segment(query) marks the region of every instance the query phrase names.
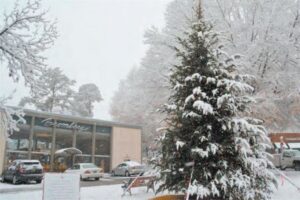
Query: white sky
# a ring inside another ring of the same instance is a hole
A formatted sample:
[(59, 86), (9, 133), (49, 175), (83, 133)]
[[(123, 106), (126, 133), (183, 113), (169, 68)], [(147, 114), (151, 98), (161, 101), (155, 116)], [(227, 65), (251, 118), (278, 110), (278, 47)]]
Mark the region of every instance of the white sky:
[[(54, 46), (45, 53), (48, 58), (47, 64), (51, 67), (60, 67), (68, 77), (77, 81), (76, 88), (85, 83), (95, 83), (99, 88), (103, 96), (104, 100), (95, 106), (95, 118), (105, 119), (110, 120), (109, 109), (110, 101), (113, 94), (117, 89), (120, 80), (125, 78), (130, 69), (135, 65), (139, 64), (140, 60), (144, 55), (147, 48), (143, 43), (143, 35), (145, 30), (153, 25), (157, 27), (162, 28), (164, 24), (164, 16), (166, 5), (172, 0), (53, 0), (49, 1), (43, 0), (44, 9), (49, 9), (49, 18), (57, 20), (58, 31), (60, 36), (56, 41)], [(17, 105), (21, 97), (28, 95), (28, 89), (24, 88), (23, 83), (14, 84), (8, 77), (7, 69), (3, 67), (0, 62), (0, 96), (7, 95), (16, 89), (13, 99), (9, 103), (9, 105)], [(0, 0), (0, 12), (7, 11), (13, 6), (15, 0)], [(27, 0), (20, 0), (21, 4)]]

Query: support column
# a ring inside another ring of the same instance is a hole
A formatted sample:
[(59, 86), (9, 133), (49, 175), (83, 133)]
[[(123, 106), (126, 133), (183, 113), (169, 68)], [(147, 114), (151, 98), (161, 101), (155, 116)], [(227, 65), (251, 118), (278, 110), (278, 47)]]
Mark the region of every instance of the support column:
[(111, 128), (110, 139), (110, 172), (113, 168), (114, 167), (116, 166), (113, 166), (114, 150), (113, 151), (114, 147), (114, 141), (113, 143), (114, 139), (114, 132), (115, 128), (113, 127)]
[(35, 120), (35, 116), (32, 116), (30, 127), (29, 143), (28, 152), (28, 159), (31, 159), (32, 155), (31, 157), (31, 153), (33, 148), (33, 140), (34, 130)]
[(72, 132), (73, 132), (73, 134), (72, 147), (76, 148), (76, 140), (77, 132), (74, 128)]
[[(77, 130), (75, 129), (73, 129), (73, 134), (72, 147), (76, 148), (76, 144)], [(73, 153), (72, 158), (72, 165), (74, 165), (75, 161), (75, 156)]]
[[(52, 141), (51, 150), (50, 165), (50, 171), (53, 171), (54, 167), (54, 159), (55, 149), (56, 143), (55, 145), (56, 137), (56, 129), (55, 125), (52, 129)], [(54, 124), (56, 124), (56, 120), (54, 120)]]
[(95, 163), (95, 140), (96, 134), (95, 136), (96, 132), (96, 124), (93, 125), (92, 138), (92, 163)]

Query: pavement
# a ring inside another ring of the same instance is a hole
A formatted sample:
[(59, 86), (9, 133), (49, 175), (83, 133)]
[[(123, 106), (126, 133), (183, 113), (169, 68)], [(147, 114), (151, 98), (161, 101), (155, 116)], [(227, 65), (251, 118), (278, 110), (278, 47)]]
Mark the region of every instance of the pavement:
[[(42, 190), (43, 186), (43, 183), (37, 184), (33, 181), (34, 182), (27, 183), (23, 183), (15, 185), (12, 185), (14, 184), (8, 182), (4, 183), (0, 183), (0, 194), (3, 193), (11, 193), (22, 192), (31, 191)], [(125, 181), (129, 179), (129, 177), (112, 177), (108, 174), (105, 175), (105, 176), (98, 181), (92, 180), (81, 181), (80, 183), (80, 187), (89, 187), (98, 186), (109, 185), (122, 184), (124, 180)]]

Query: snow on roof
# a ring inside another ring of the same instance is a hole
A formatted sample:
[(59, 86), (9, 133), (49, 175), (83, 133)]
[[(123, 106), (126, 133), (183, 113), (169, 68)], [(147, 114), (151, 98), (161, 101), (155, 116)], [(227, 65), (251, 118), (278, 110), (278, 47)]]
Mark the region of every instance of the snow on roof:
[(300, 148), (300, 143), (288, 143), (289, 147), (292, 148)]
[(56, 154), (62, 155), (71, 154), (82, 154), (82, 153), (79, 149), (72, 147), (70, 148), (66, 148), (57, 150), (55, 153)]

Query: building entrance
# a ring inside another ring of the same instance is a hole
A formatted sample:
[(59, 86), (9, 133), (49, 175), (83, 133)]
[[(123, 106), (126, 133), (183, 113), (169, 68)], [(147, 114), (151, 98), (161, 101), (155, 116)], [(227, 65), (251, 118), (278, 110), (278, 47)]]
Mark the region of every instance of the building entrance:
[(54, 155), (53, 170), (53, 171), (58, 172), (63, 172), (67, 169), (72, 167), (75, 161), (75, 156), (78, 155), (82, 154), (82, 153), (79, 149), (71, 147), (70, 148), (66, 148), (62, 149), (56, 151)]

